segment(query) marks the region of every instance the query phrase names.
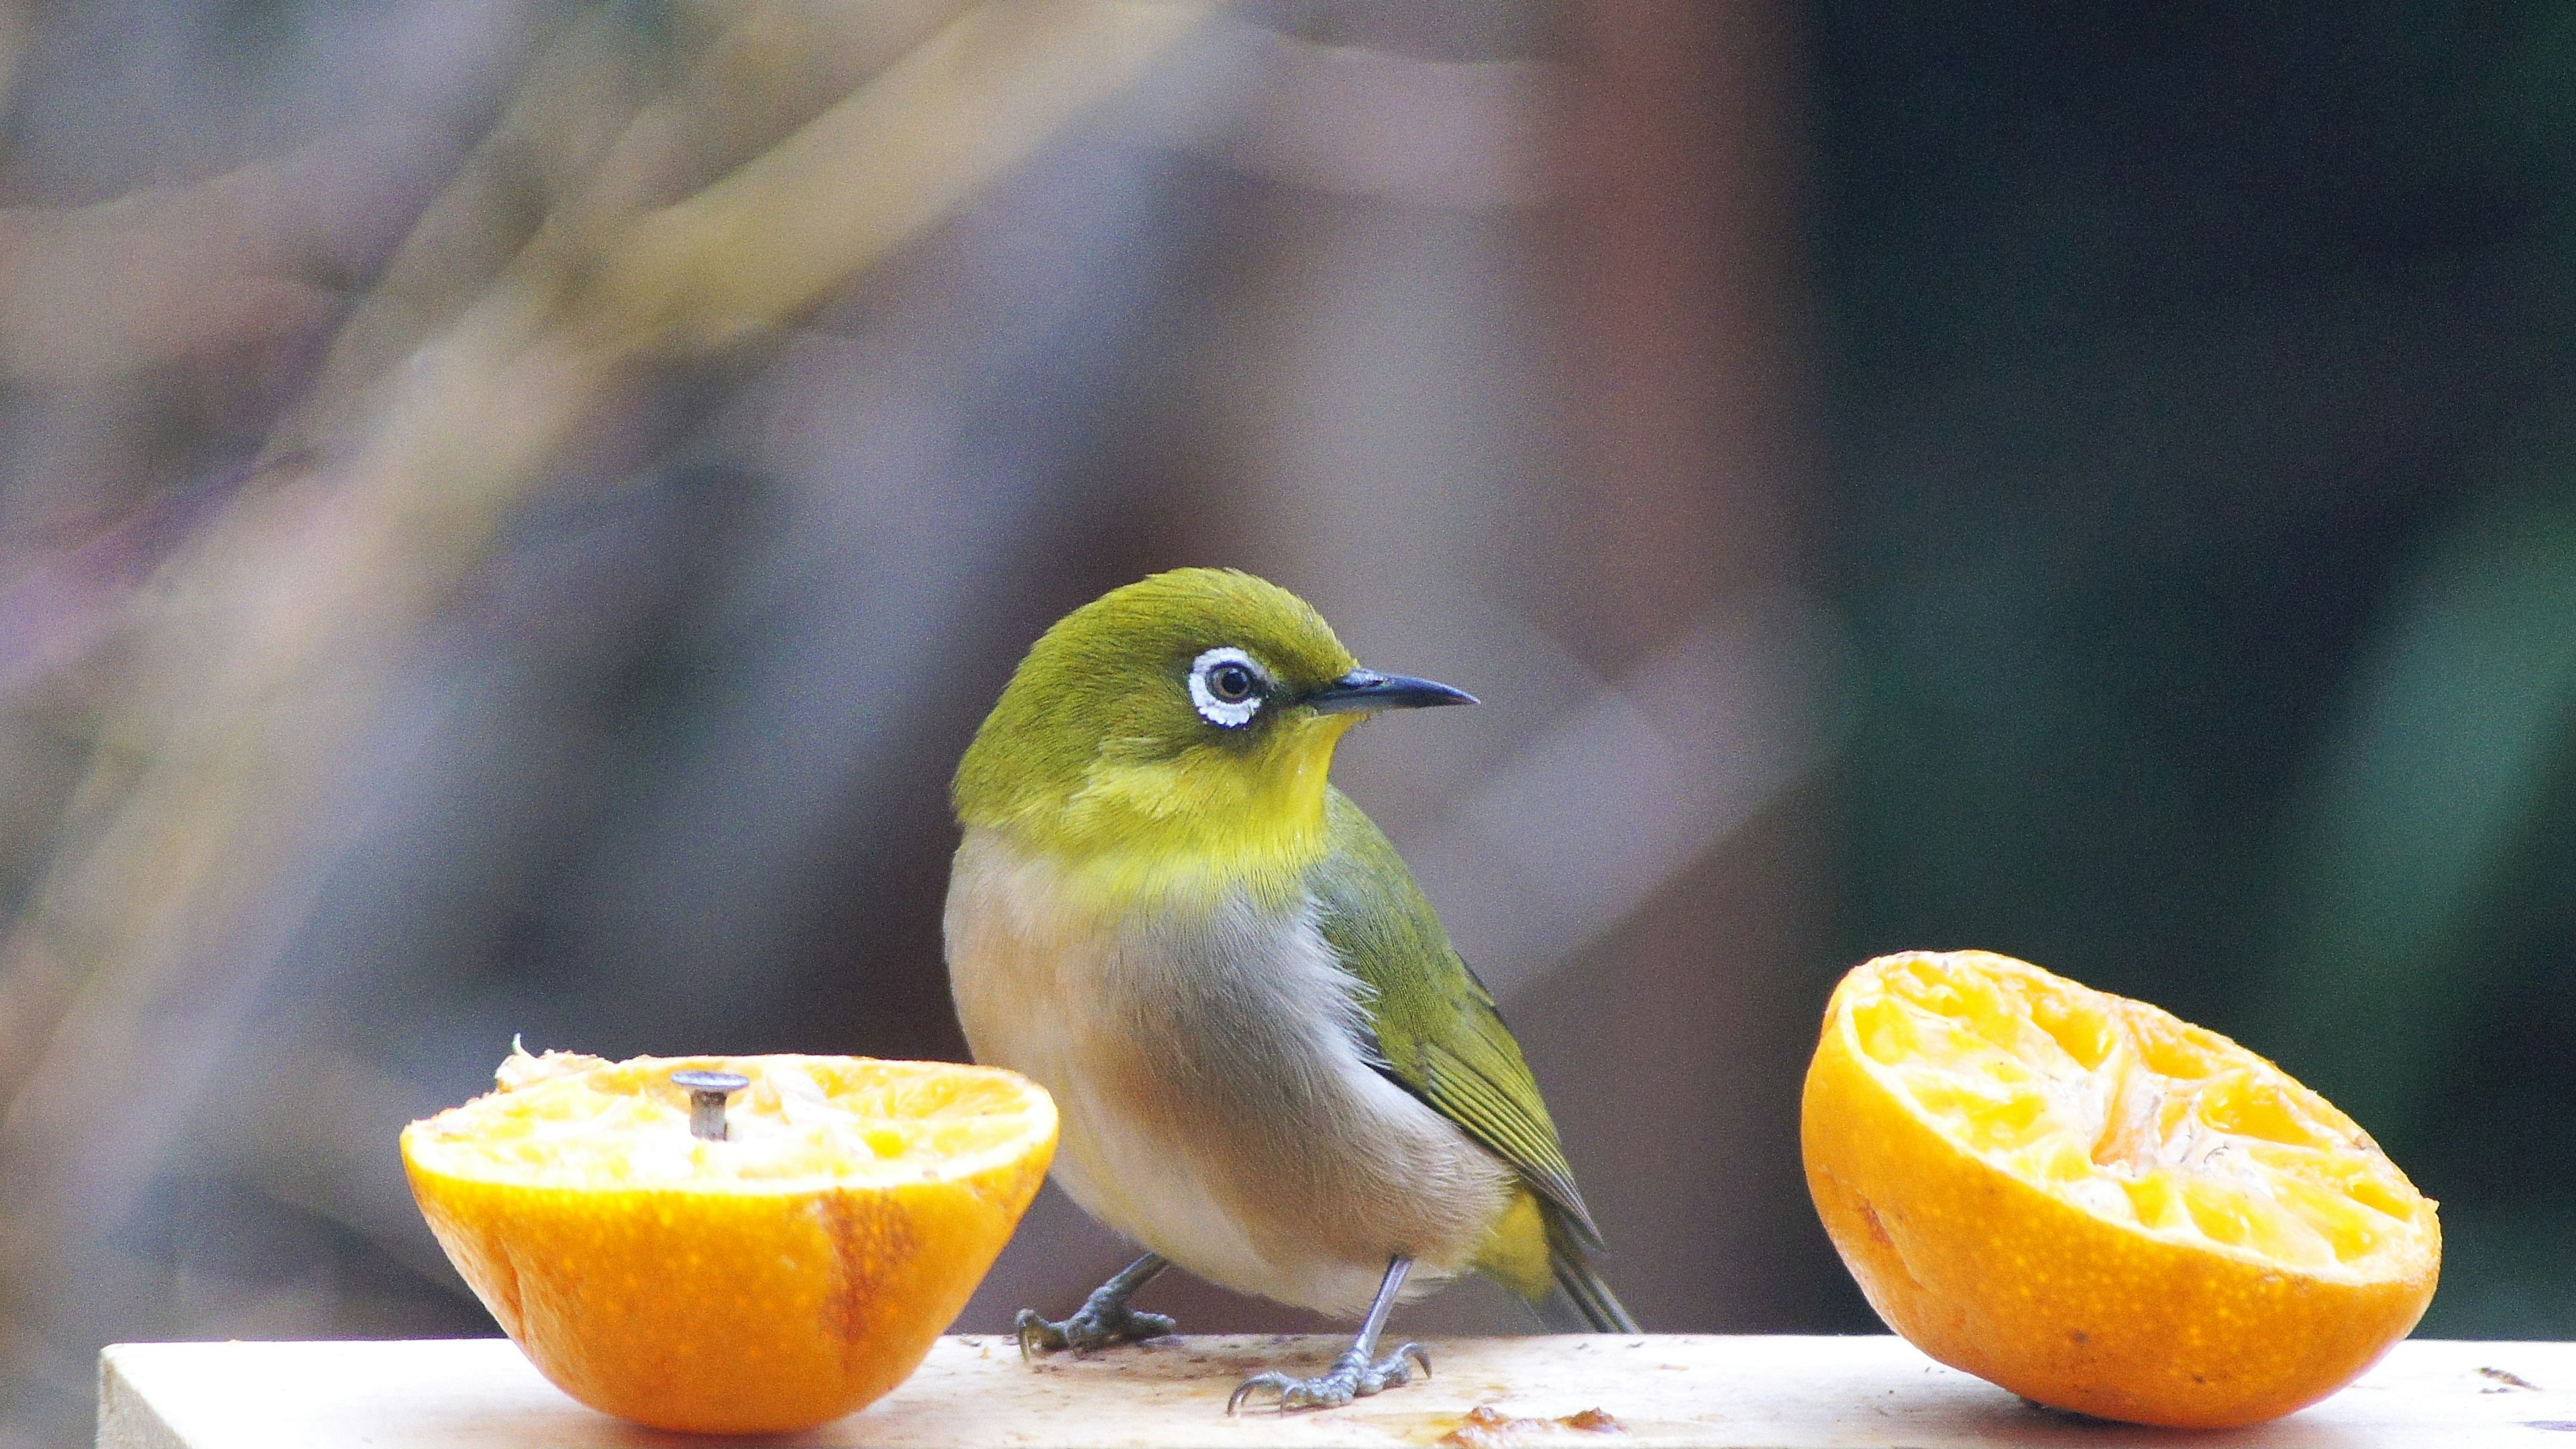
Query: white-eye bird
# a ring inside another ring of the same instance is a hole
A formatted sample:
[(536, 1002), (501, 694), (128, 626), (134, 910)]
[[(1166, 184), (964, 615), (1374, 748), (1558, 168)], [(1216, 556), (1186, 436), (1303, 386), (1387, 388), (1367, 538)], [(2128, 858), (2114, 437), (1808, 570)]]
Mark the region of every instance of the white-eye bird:
[(1450, 686), (1362, 670), (1319, 615), (1295, 595), (1240, 571), (1184, 568), (1117, 589), (1060, 620), (1030, 649), (963, 757), (952, 792), (962, 831), (945, 910), (946, 949), (955, 1004), (975, 1058), (1029, 1075), (1054, 1094), (1063, 1124), (1053, 1174), (1077, 1204), (1149, 1251), (1060, 1323), (1021, 1311), (1021, 1347), (1086, 1349), (1172, 1332), (1171, 1319), (1130, 1308), (1129, 1296), (1171, 1263), (1221, 1286), (1364, 1322), (1353, 1346), (1319, 1377), (1257, 1374), (1230, 1399), (1275, 1389), (1282, 1409), (1342, 1404), (1407, 1380), (1418, 1344), (1376, 1357), (1376, 1340), (1395, 1301), (1480, 1270), (1537, 1303), (1559, 1288), (1596, 1332), (1637, 1331), (1591, 1262), (1601, 1243), (1521, 1050), (1388, 840), (1327, 778), (1336, 743), (1357, 720), (1377, 711), (1474, 702)]

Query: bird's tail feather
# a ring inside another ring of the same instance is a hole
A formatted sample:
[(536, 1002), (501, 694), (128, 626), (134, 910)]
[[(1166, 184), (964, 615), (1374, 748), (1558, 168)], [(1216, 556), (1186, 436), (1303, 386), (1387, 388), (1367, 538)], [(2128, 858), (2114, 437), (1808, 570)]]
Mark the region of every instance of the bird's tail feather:
[(1554, 1275), (1560, 1291), (1595, 1333), (1614, 1334), (1636, 1334), (1641, 1332), (1639, 1325), (1591, 1264), (1582, 1258), (1571, 1254), (1558, 1254), (1553, 1265)]
[(1601, 1276), (1593, 1263), (1593, 1251), (1598, 1245), (1598, 1236), (1586, 1223), (1578, 1224), (1562, 1212), (1551, 1211), (1546, 1214), (1548, 1262), (1558, 1292), (1549, 1295), (1541, 1310), (1542, 1319), (1561, 1319), (1567, 1305), (1593, 1333), (1636, 1334), (1642, 1331), (1635, 1320)]

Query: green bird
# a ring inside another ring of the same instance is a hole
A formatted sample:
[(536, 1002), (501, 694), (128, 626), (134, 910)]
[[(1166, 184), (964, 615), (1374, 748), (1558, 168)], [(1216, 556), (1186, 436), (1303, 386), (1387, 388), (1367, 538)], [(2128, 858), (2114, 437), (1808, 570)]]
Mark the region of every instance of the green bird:
[(1385, 835), (1327, 779), (1335, 745), (1356, 721), (1380, 711), (1475, 702), (1450, 686), (1362, 669), (1313, 607), (1242, 571), (1182, 568), (1120, 588), (1062, 618), (1030, 649), (962, 759), (952, 791), (962, 831), (945, 908), (945, 942), (954, 1000), (975, 1058), (1029, 1075), (1053, 1093), (1063, 1121), (1054, 1178), (1088, 1212), (1149, 1251), (1060, 1322), (1020, 1312), (1021, 1348), (1084, 1350), (1172, 1332), (1171, 1319), (1130, 1307), (1132, 1294), (1172, 1263), (1221, 1286), (1363, 1322), (1353, 1347), (1318, 1377), (1267, 1371), (1243, 1382), (1227, 1407), (1269, 1390), (1284, 1409), (1339, 1405), (1405, 1382), (1429, 1357), (1414, 1343), (1378, 1358), (1376, 1343), (1394, 1303), (1480, 1270), (1536, 1303), (1560, 1289), (1595, 1331), (1633, 1333), (1637, 1326), (1593, 1266), (1601, 1240), (1520, 1047)]

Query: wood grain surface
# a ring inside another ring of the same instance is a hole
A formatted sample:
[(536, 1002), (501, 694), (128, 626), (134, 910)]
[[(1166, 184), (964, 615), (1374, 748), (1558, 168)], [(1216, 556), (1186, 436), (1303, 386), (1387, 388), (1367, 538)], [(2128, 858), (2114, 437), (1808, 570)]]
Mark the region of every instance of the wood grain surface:
[[(1436, 1376), (1336, 1411), (1225, 1415), (1224, 1399), (1240, 1378), (1269, 1365), (1319, 1371), (1343, 1345), (1337, 1338), (1181, 1337), (1092, 1355), (1023, 1362), (1008, 1338), (948, 1337), (909, 1382), (869, 1409), (807, 1434), (757, 1442), (811, 1446), (1008, 1446), (1161, 1449), (1165, 1446), (1414, 1445), (1454, 1449), (1541, 1446), (1551, 1449), (1869, 1449), (1995, 1446), (2324, 1449), (2370, 1446), (2576, 1445), (2576, 1344), (2409, 1341), (2349, 1389), (2302, 1413), (2252, 1430), (2193, 1435), (2097, 1423), (2041, 1411), (1990, 1385), (1935, 1364), (1893, 1337), (1505, 1337), (1429, 1342)], [(694, 1440), (629, 1426), (584, 1408), (548, 1385), (505, 1339), (399, 1342), (128, 1344), (104, 1351), (99, 1449), (527, 1449), (664, 1449)]]

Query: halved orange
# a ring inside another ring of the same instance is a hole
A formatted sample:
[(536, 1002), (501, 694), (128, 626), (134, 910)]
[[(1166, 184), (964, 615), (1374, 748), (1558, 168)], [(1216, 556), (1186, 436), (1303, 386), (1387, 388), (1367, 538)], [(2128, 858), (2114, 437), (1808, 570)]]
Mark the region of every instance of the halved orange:
[[(408, 1126), (400, 1145), (418, 1203), (453, 1262), (507, 1332), (551, 1381), (590, 1406), (655, 1427), (698, 1432), (789, 1431), (829, 1421), (871, 1402), (907, 1377), (962, 1308), (1041, 1184), (1058, 1135), (1056, 1109), (1041, 1087), (1005, 1070), (949, 1064), (788, 1055), (607, 1061), (553, 1052), (504, 1063), (496, 1092)], [(690, 1092), (670, 1081), (682, 1070), (728, 1072), (750, 1080), (727, 1107), (724, 1141), (692, 1136)]]
[(2264, 1058), (2148, 1004), (2089, 989), (2016, 959), (1975, 951), (1889, 955), (1854, 968), (1834, 991), (1804, 1090), (1802, 1133), (1808, 1184), (1829, 1234), (1875, 1310), (1926, 1354), (2039, 1402), (2100, 1417), (2171, 1426), (2239, 1426), (2294, 1411), (2350, 1382), (2415, 1325), (2435, 1289), (2441, 1247), (2435, 1207), (2350, 1119)]

